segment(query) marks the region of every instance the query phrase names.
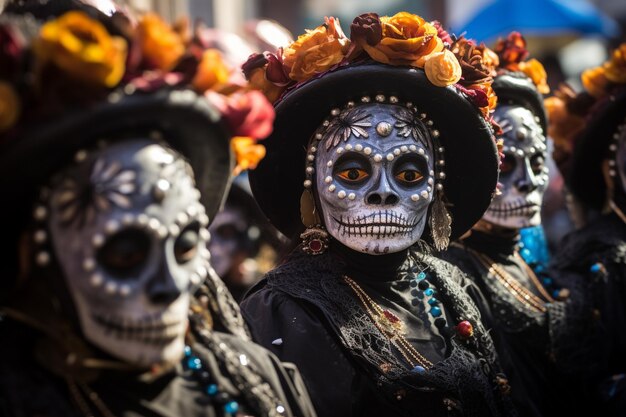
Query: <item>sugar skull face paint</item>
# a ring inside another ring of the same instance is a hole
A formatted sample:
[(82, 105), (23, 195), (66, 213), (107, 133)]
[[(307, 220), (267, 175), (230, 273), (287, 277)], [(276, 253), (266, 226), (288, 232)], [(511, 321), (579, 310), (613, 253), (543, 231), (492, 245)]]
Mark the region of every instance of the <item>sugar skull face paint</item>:
[(316, 154), (314, 167), (308, 167), (309, 173), (315, 172), (315, 186), (325, 226), (332, 237), (353, 250), (375, 255), (396, 252), (407, 248), (419, 240), (426, 224), (428, 209), (434, 195), (433, 147), (428, 130), (413, 112), (402, 106), (376, 103), (349, 108), (338, 114), (324, 130), (316, 149), (310, 149)]
[(502, 227), (517, 229), (541, 224), (541, 207), (544, 193), (548, 184), (548, 169), (545, 164), (547, 153), (546, 139), (540, 126), (533, 114), (524, 107), (512, 105), (499, 105), (493, 115), (503, 129), (504, 151), (505, 156), (501, 168), (500, 181), (502, 185), (501, 194), (495, 197), (484, 216), (484, 220)]
[(200, 192), (196, 189), (191, 168), (178, 154), (148, 139), (137, 139), (115, 144), (90, 154), (58, 175), (51, 181), (47, 224), (53, 249), (78, 315), (80, 326), (87, 340), (104, 351), (130, 363), (144, 366), (177, 360), (182, 356), (191, 292), (207, 276), (208, 254), (206, 250), (208, 218), (200, 201)]

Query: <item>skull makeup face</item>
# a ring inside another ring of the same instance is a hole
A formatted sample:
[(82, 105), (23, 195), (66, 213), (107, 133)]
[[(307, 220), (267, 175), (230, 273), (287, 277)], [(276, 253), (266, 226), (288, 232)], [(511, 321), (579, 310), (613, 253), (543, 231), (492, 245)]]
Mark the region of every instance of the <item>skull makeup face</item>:
[(87, 340), (104, 351), (130, 363), (147, 367), (157, 363), (178, 361), (182, 355), (191, 290), (207, 275), (208, 253), (205, 248), (209, 233), (204, 229), (208, 222), (203, 206), (199, 201), (200, 193), (195, 187), (191, 168), (180, 156), (150, 140), (137, 139), (113, 145), (90, 154), (77, 154), (78, 163), (53, 179), (50, 187), (48, 227), (54, 252), (64, 275), (66, 284), (75, 306), (81, 328)]
[(504, 158), (501, 168), (500, 181), (502, 185), (501, 194), (495, 197), (482, 219), (499, 226), (516, 229), (539, 225), (541, 221), (540, 211), (544, 194), (548, 183), (548, 168), (544, 165), (547, 154), (546, 140), (541, 127), (531, 111), (523, 107), (514, 105), (499, 105), (496, 110), (494, 117), (501, 126), (503, 131), (504, 149)]
[(375, 255), (396, 252), (407, 248), (419, 240), (426, 224), (428, 208), (433, 198), (434, 189), (433, 146), (427, 129), (411, 110), (398, 105), (375, 103), (349, 108), (341, 112), (335, 111), (336, 116), (321, 133), (322, 137), (318, 144), (319, 149), (309, 149), (316, 153), (315, 168), (307, 167), (308, 173), (315, 172), (316, 190), (327, 230), (338, 241), (354, 250)]

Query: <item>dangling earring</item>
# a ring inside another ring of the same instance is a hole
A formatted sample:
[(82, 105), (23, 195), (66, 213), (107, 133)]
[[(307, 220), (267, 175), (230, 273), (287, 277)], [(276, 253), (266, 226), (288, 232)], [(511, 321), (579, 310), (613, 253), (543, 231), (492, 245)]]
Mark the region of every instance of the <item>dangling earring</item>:
[(432, 239), (436, 250), (439, 251), (445, 250), (449, 244), (451, 233), (451, 224), (452, 220), (443, 200), (443, 190), (437, 190), (431, 210), (430, 226)]
[(304, 190), (302, 194), (300, 202), (301, 220), (306, 229), (300, 236), (302, 240), (302, 250), (309, 255), (319, 255), (325, 252), (328, 247), (329, 235), (322, 225), (316, 210), (314, 200), (312, 194), (309, 190)]

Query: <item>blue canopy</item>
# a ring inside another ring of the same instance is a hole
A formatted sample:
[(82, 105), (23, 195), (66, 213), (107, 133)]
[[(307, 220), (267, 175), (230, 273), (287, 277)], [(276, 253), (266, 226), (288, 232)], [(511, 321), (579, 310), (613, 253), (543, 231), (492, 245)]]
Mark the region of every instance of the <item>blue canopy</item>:
[(619, 35), (618, 25), (610, 18), (604, 15), (586, 0), (495, 0), (480, 10), (459, 28), (453, 28), (454, 32), (460, 34), (466, 31), (469, 37), (485, 41), (489, 41), (500, 36), (505, 36), (513, 30), (521, 31), (524, 35), (555, 35), (564, 33), (595, 34), (611, 37)]

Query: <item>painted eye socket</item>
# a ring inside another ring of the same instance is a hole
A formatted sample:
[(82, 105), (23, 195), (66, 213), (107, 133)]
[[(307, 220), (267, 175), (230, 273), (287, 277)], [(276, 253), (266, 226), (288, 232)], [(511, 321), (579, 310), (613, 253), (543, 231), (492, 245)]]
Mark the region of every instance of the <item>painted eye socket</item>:
[(199, 224), (192, 224), (182, 231), (182, 232), (176, 240), (174, 246), (174, 253), (176, 261), (180, 264), (183, 264), (193, 259), (198, 251), (198, 244), (200, 240), (199, 235)]
[(407, 169), (395, 174), (395, 178), (404, 183), (409, 184), (415, 184), (423, 179), (423, 175), (419, 171), (411, 169)]
[(110, 237), (97, 254), (97, 260), (100, 265), (109, 272), (117, 276), (118, 279), (135, 277), (136, 273), (147, 260), (151, 244), (149, 236), (141, 230), (135, 229), (128, 229), (121, 231)]
[(539, 174), (542, 172), (545, 165), (545, 160), (543, 156), (539, 154), (540, 155), (534, 155), (530, 160), (531, 168), (534, 174)]
[(341, 171), (337, 172), (337, 175), (343, 180), (350, 182), (358, 182), (362, 181), (370, 176), (368, 172), (362, 169), (356, 168), (348, 168), (350, 169), (345, 169)]
[(504, 157), (500, 166), (500, 172), (503, 176), (504, 175), (511, 173), (515, 168), (516, 164), (515, 156), (513, 155), (505, 154), (505, 157)]

